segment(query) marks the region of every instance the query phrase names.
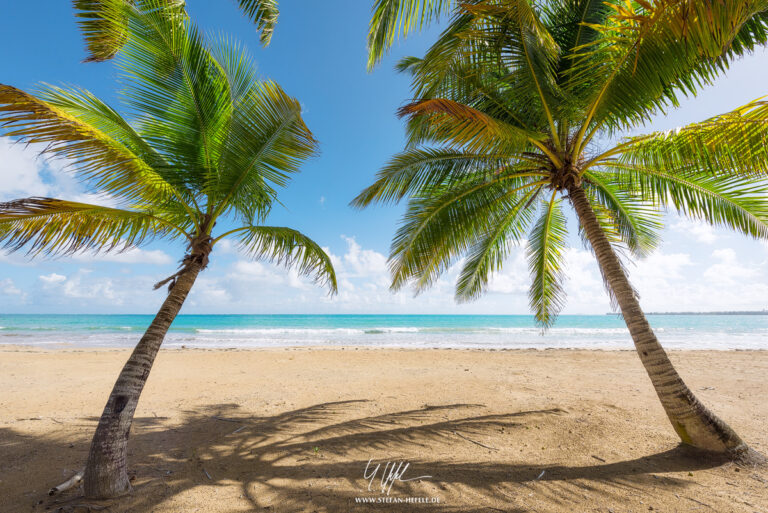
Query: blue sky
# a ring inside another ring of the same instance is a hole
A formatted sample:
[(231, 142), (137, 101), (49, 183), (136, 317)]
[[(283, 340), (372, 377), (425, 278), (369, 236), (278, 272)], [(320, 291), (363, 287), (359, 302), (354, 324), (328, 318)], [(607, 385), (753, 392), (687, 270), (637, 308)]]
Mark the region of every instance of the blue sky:
[[(194, 313), (527, 313), (527, 277), (522, 250), (513, 255), (484, 298), (467, 306), (452, 303), (452, 271), (429, 292), (414, 299), (408, 291), (392, 295), (387, 288), (386, 255), (401, 208), (375, 208), (358, 213), (346, 205), (368, 183), (386, 160), (403, 147), (403, 127), (393, 112), (409, 97), (408, 78), (391, 70), (400, 55), (420, 55), (437, 33), (437, 27), (402, 41), (373, 73), (367, 73), (365, 40), (370, 2), (363, 0), (320, 2), (282, 0), (280, 20), (270, 48), (261, 48), (255, 30), (229, 0), (187, 0), (193, 19), (210, 34), (231, 34), (248, 48), (262, 75), (275, 80), (302, 102), (305, 120), (321, 143), (321, 155), (307, 163), (288, 189), (280, 194), (285, 208), (276, 208), (268, 223), (296, 227), (311, 236), (332, 253), (340, 278), (341, 294), (332, 300), (305, 280), (267, 264), (249, 261), (229, 245), (218, 247), (183, 311)], [(184, 247), (157, 243), (125, 254), (28, 261), (22, 254), (0, 255), (0, 313), (152, 313), (162, 300), (162, 292), (152, 292), (151, 284), (173, 272)], [(663, 246), (647, 259), (629, 267), (647, 310), (761, 309), (768, 307), (768, 246), (669, 215)], [(111, 63), (82, 64), (84, 52), (69, 1), (30, 0), (5, 5), (0, 23), (0, 82), (31, 91), (38, 82), (79, 85), (117, 105), (116, 71)], [(762, 51), (737, 63), (719, 82), (665, 117), (660, 116), (646, 129), (667, 129), (723, 112), (768, 93), (768, 54)], [(40, 148), (12, 145), (8, 139), (0, 139), (0, 201), (31, 195), (44, 195), (72, 199), (88, 198), (87, 193), (58, 163), (35, 158)], [(574, 239), (569, 255), (568, 313), (602, 313), (610, 309), (591, 255)]]

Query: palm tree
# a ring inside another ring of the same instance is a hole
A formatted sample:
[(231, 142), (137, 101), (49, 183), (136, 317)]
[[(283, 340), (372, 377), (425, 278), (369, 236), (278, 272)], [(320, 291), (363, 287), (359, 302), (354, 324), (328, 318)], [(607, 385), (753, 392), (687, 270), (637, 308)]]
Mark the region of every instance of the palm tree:
[[(74, 6), (81, 30), (85, 38), (88, 54), (86, 62), (99, 62), (111, 59), (115, 56), (125, 42), (127, 18), (122, 14), (123, 4), (129, 4), (141, 6), (143, 2), (135, 0), (73, 0)], [(260, 34), (260, 41), (265, 46), (269, 45), (279, 14), (278, 4), (277, 0), (235, 0), (241, 10), (256, 26)], [(163, 7), (169, 9), (176, 9), (180, 13), (186, 14), (186, 0), (162, 0)]]
[[(336, 292), (336, 278), (329, 256), (313, 241), (294, 229), (263, 225), (279, 187), (285, 186), (304, 160), (316, 152), (316, 142), (301, 116), (301, 106), (274, 82), (258, 80), (251, 62), (237, 45), (225, 40), (209, 46), (189, 20), (155, 0), (143, 0), (139, 6), (125, 4), (123, 12), (128, 33), (119, 63), (125, 88), (121, 95), (132, 114), (131, 122), (86, 90), (46, 86), (35, 95), (0, 84), (0, 121), (6, 125), (5, 135), (46, 145), (45, 153), (68, 160), (81, 178), (115, 205), (101, 206), (48, 198), (27, 198), (0, 204), (0, 239), (10, 251), (27, 248), (31, 255), (71, 254), (82, 250), (119, 251), (160, 239), (185, 242), (188, 248), (178, 272), (155, 286), (169, 284), (167, 298), (121, 371), (102, 414), (92, 442), (83, 479), (87, 497), (113, 497), (129, 490), (126, 459), (127, 440), (137, 403), (165, 334), (182, 306), (199, 273), (206, 268), (212, 249), (225, 237), (235, 237), (243, 251), (255, 258), (284, 264)], [(221, 220), (228, 220), (228, 230), (215, 229)]]
[(390, 259), (394, 290), (410, 284), (420, 293), (454, 263), (462, 263), (455, 293), (458, 301), (476, 299), (486, 290), (490, 276), (500, 269), (513, 247), (527, 242), (527, 259), (533, 279), (528, 299), (541, 326), (551, 326), (563, 306), (564, 254), (567, 242), (565, 206), (575, 210), (580, 235), (596, 257), (610, 297), (623, 316), (638, 353), (674, 429), (685, 444), (745, 461), (761, 459), (729, 426), (704, 407), (679, 376), (646, 319), (619, 255), (623, 250), (639, 257), (654, 249), (661, 224), (660, 209), (667, 209), (760, 239), (768, 238), (768, 184), (763, 177), (768, 170), (768, 102), (758, 100), (729, 113), (670, 132), (657, 132), (619, 139), (620, 133), (638, 127), (668, 106), (676, 106), (679, 93), (694, 93), (700, 85), (709, 84), (728, 61), (766, 39), (765, 25), (748, 10), (723, 14), (716, 34), (722, 41), (707, 48), (708, 29), (679, 25), (680, 13), (673, 9), (651, 13), (639, 3), (610, 4), (600, 0), (560, 0), (534, 4), (526, 0), (492, 0), (463, 3), (441, 36), (423, 58), (406, 58), (398, 67), (412, 74), (415, 100), (401, 108), (400, 115), (408, 118), (408, 148), (380, 171), (376, 181), (352, 202), (358, 207), (409, 199), (403, 221), (393, 240)]

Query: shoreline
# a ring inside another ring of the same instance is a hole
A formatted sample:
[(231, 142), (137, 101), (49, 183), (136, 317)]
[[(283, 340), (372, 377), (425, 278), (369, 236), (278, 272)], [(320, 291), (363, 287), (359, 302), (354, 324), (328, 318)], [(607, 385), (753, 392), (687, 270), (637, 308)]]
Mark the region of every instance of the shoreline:
[[(562, 347), (506, 347), (500, 348), (478, 347), (421, 347), (358, 345), (301, 345), (297, 346), (250, 346), (194, 347), (161, 346), (160, 350), (164, 352), (234, 352), (325, 351), (393, 351), (419, 352), (424, 351), (493, 352), (596, 352), (613, 353), (636, 352), (636, 348)], [(74, 343), (44, 344), (6, 344), (0, 343), (0, 352), (130, 352), (134, 346), (98, 346), (78, 345)], [(728, 353), (732, 352), (743, 353), (768, 353), (768, 348), (745, 349), (741, 348), (724, 348), (720, 349), (706, 348), (665, 349), (669, 354), (692, 353)]]

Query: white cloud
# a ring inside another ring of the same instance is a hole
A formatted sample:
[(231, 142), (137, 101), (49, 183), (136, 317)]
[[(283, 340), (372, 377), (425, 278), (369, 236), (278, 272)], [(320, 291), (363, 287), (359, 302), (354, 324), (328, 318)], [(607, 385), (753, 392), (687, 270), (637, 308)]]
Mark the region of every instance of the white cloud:
[(81, 274), (65, 282), (63, 289), (64, 295), (71, 298), (88, 299), (108, 300), (114, 304), (123, 304), (122, 295), (118, 296), (114, 288), (113, 281), (107, 278), (86, 282)]
[(166, 265), (173, 262), (172, 257), (163, 251), (159, 250), (144, 250), (137, 248), (132, 248), (122, 252), (104, 252), (100, 253), (88, 252), (83, 252), (72, 255), (72, 259), (81, 262), (110, 262), (126, 264)]
[(712, 257), (719, 262), (708, 267), (703, 273), (703, 277), (713, 285), (724, 286), (741, 284), (746, 285), (745, 280), (757, 278), (760, 274), (758, 269), (752, 266), (748, 266), (739, 262), (736, 252), (731, 248), (724, 248), (712, 251)]
[(677, 221), (670, 226), (671, 229), (676, 232), (692, 238), (700, 243), (710, 244), (714, 243), (718, 238), (713, 227), (709, 224), (705, 223), (701, 221), (688, 219), (689, 218), (678, 217)]
[(261, 262), (255, 261), (238, 260), (233, 264), (231, 273), (227, 276), (234, 280), (241, 280), (249, 282), (254, 281), (261, 281), (273, 284), (278, 284), (284, 281), (282, 274), (272, 266)]
[[(528, 289), (531, 282), (523, 248), (515, 248), (502, 270), (491, 278), (488, 293), (477, 301), (459, 305), (454, 302), (455, 284), (462, 262), (457, 262), (433, 286), (415, 298), (410, 287), (392, 294), (385, 254), (363, 247), (352, 237), (342, 237), (346, 249), (338, 254), (329, 253), (337, 272), (340, 294), (330, 298), (325, 289), (313, 284), (311, 279), (267, 262), (250, 261), (244, 258), (218, 261), (200, 275), (185, 308), (190, 313), (457, 313), (528, 314)], [(711, 252), (701, 253), (666, 249), (657, 251), (646, 259), (628, 263), (629, 279), (640, 293), (643, 306), (647, 311), (753, 309), (764, 308), (768, 294), (768, 262), (751, 263), (754, 252), (722, 247)], [(81, 268), (70, 271), (58, 259), (53, 267), (41, 272), (36, 287), (0, 274), (0, 293), (18, 303), (19, 296), (8, 296), (9, 291), (29, 290), (30, 304), (55, 305), (59, 310), (104, 311), (118, 304), (124, 311), (151, 312), (164, 297), (162, 291), (152, 291), (152, 285), (168, 273), (162, 272), (126, 277), (117, 272), (106, 277)], [(601, 314), (611, 310), (594, 256), (587, 250), (572, 248), (566, 252), (566, 313), (586, 313)], [(128, 261), (147, 261), (152, 254), (158, 263), (171, 259), (164, 252), (143, 251), (124, 257)], [(751, 242), (761, 253), (763, 246)]]
[(215, 244), (215, 253), (227, 255), (238, 254), (238, 249), (237, 244), (230, 239), (226, 238), (221, 240)]
[(0, 138), (0, 202), (25, 197), (37, 196), (54, 197), (67, 200), (111, 206), (117, 202), (105, 194), (94, 194), (85, 190), (82, 183), (70, 172), (66, 170), (68, 162), (61, 159), (53, 159), (41, 154), (45, 145), (15, 142), (7, 138)]
[(66, 276), (55, 273), (52, 273), (48, 275), (42, 275), (38, 278), (45, 283), (50, 285), (54, 284), (61, 283), (67, 280)]
[(9, 200), (21, 197), (50, 195), (50, 186), (44, 182), (42, 175), (43, 169), (42, 163), (37, 157), (37, 152), (34, 148), (21, 143), (15, 143), (7, 138), (0, 138), (0, 181), (3, 185), (0, 191), (0, 199)]
[(348, 248), (342, 259), (342, 270), (346, 276), (353, 277), (375, 277), (388, 276), (387, 257), (379, 252), (373, 250), (363, 249), (356, 241), (354, 237), (341, 236), (346, 241)]
[(513, 254), (505, 263), (501, 271), (493, 275), (489, 281), (488, 290), (491, 293), (506, 294), (527, 294), (529, 286), (529, 273), (525, 258), (525, 251), (521, 248), (517, 248)]
[(659, 250), (645, 258), (634, 261), (634, 264), (630, 264), (628, 269), (630, 278), (638, 285), (644, 284), (651, 284), (655, 285), (668, 284), (670, 280), (681, 278), (683, 269), (692, 264), (690, 255), (685, 253), (665, 253)]
[(10, 278), (6, 279), (0, 280), (0, 292), (7, 295), (21, 295), (22, 291), (20, 290)]
[[(54, 273), (39, 276), (39, 278), (44, 284), (44, 289), (50, 293), (61, 295), (67, 298), (108, 300), (113, 304), (122, 304), (122, 294), (118, 294), (115, 289), (112, 278), (97, 278), (89, 279), (88, 276), (92, 272), (87, 269), (80, 269), (77, 273), (68, 277), (60, 274)], [(124, 294), (129, 294), (133, 293), (133, 288), (124, 289)]]

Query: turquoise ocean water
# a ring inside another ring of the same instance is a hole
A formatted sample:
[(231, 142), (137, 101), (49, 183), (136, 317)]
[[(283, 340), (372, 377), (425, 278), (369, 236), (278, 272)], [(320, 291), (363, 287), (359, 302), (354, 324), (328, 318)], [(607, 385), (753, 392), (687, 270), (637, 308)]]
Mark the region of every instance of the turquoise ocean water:
[[(632, 344), (623, 321), (615, 315), (562, 315), (556, 325), (545, 333), (535, 326), (532, 316), (432, 315), (180, 315), (174, 323), (165, 342), (165, 347), (211, 347), (363, 346), (420, 348), (431, 347), (476, 348), (565, 348), (632, 349)], [(152, 319), (151, 315), (0, 315), (0, 344), (25, 344), (52, 347), (129, 347), (135, 344)], [(665, 347), (677, 349), (768, 349), (768, 315), (651, 315), (649, 319)]]

